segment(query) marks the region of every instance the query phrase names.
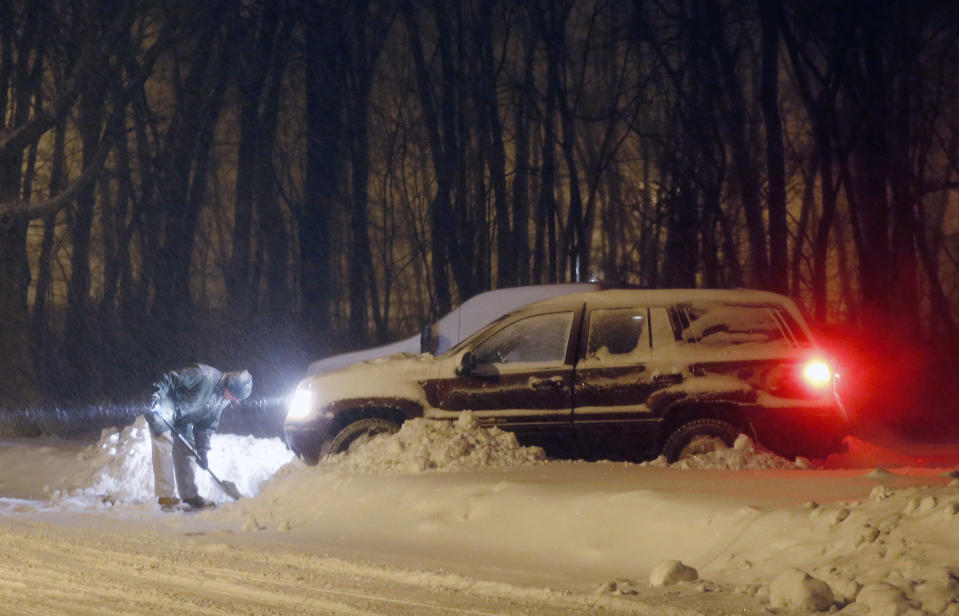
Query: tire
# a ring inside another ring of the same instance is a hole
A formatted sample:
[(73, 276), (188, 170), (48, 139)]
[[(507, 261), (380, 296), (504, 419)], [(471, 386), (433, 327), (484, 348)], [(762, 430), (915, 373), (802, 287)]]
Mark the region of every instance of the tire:
[(740, 432), (736, 427), (722, 420), (707, 418), (690, 421), (682, 425), (670, 434), (663, 447), (663, 454), (669, 463), (673, 463), (683, 458), (716, 450), (725, 447), (732, 447)]
[(399, 425), (393, 421), (377, 417), (359, 419), (347, 425), (337, 433), (330, 443), (326, 453), (332, 455), (349, 451), (352, 446), (367, 442), (377, 435), (396, 433), (399, 429)]

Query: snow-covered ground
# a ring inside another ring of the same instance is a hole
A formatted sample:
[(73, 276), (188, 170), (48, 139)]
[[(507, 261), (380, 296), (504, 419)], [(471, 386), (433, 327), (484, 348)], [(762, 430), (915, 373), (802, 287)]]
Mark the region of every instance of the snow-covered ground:
[(215, 473), (235, 482), (246, 497), (233, 504), (203, 475), (200, 489), (222, 506), (202, 513), (163, 513), (153, 503), (148, 434), (141, 419), (121, 432), (105, 431), (96, 444), (51, 439), (12, 439), (0, 444), (0, 613), (41, 614), (804, 614), (830, 610), (853, 615), (959, 614), (959, 489), (954, 456), (903, 456), (853, 440), (852, 454), (818, 463), (785, 460), (758, 449), (743, 436), (734, 448), (678, 464), (546, 461), (540, 450), (520, 447), (506, 432), (480, 429), (467, 413), (457, 424), (409, 421), (397, 435), (382, 437), (315, 468), (295, 462), (280, 440), (217, 434), (209, 460)]

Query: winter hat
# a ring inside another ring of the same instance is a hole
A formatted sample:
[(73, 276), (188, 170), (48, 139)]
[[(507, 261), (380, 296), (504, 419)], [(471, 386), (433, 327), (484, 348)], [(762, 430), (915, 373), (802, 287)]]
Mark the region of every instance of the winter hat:
[(252, 393), (253, 380), (252, 376), (248, 370), (244, 370), (241, 372), (228, 372), (225, 376), (225, 384), (230, 393), (239, 400), (246, 399)]

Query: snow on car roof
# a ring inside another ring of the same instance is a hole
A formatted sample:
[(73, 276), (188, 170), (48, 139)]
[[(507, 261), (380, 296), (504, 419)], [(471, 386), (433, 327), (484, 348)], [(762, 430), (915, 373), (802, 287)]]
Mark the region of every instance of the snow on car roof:
[(520, 310), (557, 307), (558, 308), (588, 303), (592, 306), (603, 305), (611, 306), (650, 305), (666, 305), (703, 302), (778, 304), (793, 307), (794, 303), (788, 297), (772, 292), (749, 289), (698, 289), (680, 288), (678, 289), (609, 289), (558, 296), (528, 305)]

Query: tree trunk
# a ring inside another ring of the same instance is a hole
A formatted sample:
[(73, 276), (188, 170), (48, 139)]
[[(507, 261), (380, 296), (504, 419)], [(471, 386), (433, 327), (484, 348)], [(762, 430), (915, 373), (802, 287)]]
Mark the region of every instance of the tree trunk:
[(791, 280), (790, 295), (795, 298), (800, 298), (803, 279), (803, 256), (807, 238), (809, 225), (815, 209), (815, 189), (819, 166), (818, 161), (814, 158), (808, 171), (804, 173), (804, 183), (798, 224), (792, 251), (791, 264)]
[[(431, 262), (436, 293), (436, 314), (443, 315), (450, 311), (452, 302), (448, 273), (452, 256), (454, 272), (471, 270), (467, 261), (474, 255), (450, 254), (456, 250), (456, 235), (452, 232), (456, 227), (451, 194), (456, 176), (459, 146), (457, 137), (456, 88), (458, 84), (453, 57), (451, 19), (446, 7), (438, 1), (433, 5), (437, 25), (439, 52), (442, 65), (442, 74), (439, 111), (437, 110), (418, 27), (411, 0), (403, 0), (403, 10), (413, 57), (421, 110), (429, 137), (436, 182), (436, 191), (430, 205), (430, 218), (432, 257)], [(467, 285), (469, 281), (461, 274), (460, 284)]]
[(131, 261), (130, 244), (136, 229), (136, 213), (133, 201), (134, 192), (131, 165), (131, 154), (127, 134), (122, 134), (117, 140), (116, 154), (117, 166), (117, 190), (116, 223), (118, 236), (117, 243), (116, 266), (117, 312), (121, 315), (125, 315), (133, 294), (135, 285), (133, 265)]
[(788, 233), (786, 215), (786, 178), (782, 123), (778, 105), (779, 55), (779, 23), (782, 13), (780, 0), (758, 0), (762, 34), (762, 83), (760, 95), (765, 124), (768, 186), (769, 254), (769, 289), (785, 294), (788, 290)]
[(515, 164), (513, 184), (513, 215), (512, 224), (513, 234), (511, 242), (515, 249), (518, 273), (517, 284), (526, 285), (530, 283), (530, 255), (529, 238), (530, 190), (529, 184), (530, 170), (530, 136), (531, 110), (535, 104), (533, 97), (535, 93), (534, 64), (536, 46), (535, 29), (527, 26), (524, 31), (523, 77), (517, 88), (516, 96), (517, 100), (515, 115)]
[(289, 273), (292, 265), (289, 247), (289, 231), (277, 194), (278, 177), (273, 163), (287, 50), (286, 42), (290, 35), (293, 21), (286, 19), (278, 30), (270, 73), (270, 81), (263, 98), (263, 107), (260, 117), (259, 147), (256, 162), (256, 209), (259, 213), (261, 222), (259, 244), (263, 246), (266, 264), (267, 313), (271, 322), (285, 322), (292, 312), (292, 292)]
[(496, 287), (515, 286), (518, 278), (517, 248), (514, 243), (511, 225), (511, 215), (507, 194), (505, 151), (502, 122), (499, 111), (497, 95), (497, 67), (494, 59), (492, 39), (493, 22), (492, 15), (495, 0), (482, 0), (479, 4), (475, 34), (476, 53), (479, 70), (478, 81), (480, 93), (480, 111), (485, 131), (489, 136), (488, 165), (490, 181), (492, 185), (495, 217), (497, 264)]
[(302, 326), (310, 346), (321, 349), (328, 348), (334, 292), (331, 277), (334, 261), (333, 217), (339, 199), (342, 153), (342, 107), (345, 94), (345, 69), (346, 55), (343, 37), (345, 7), (337, 3), (311, 3), (306, 5), (307, 15), (305, 24), (306, 54), (306, 132), (307, 148), (303, 206), (298, 219), (298, 240), (300, 256), (300, 285), (303, 298)]
[[(52, 270), (57, 214), (46, 216), (43, 222), (43, 233), (37, 267), (37, 275), (31, 325), (32, 354), (37, 373), (43, 380), (48, 364), (47, 358), (52, 356), (49, 321), (49, 300), (52, 287)], [(61, 122), (55, 129), (49, 184), (49, 194), (54, 197), (66, 186), (65, 123)]]
[[(556, 103), (555, 78), (549, 76), (547, 80), (542, 145), (540, 182), (537, 208), (533, 281), (541, 284), (545, 282), (553, 283), (557, 282), (557, 270), (555, 240), (555, 216), (557, 205), (555, 194), (556, 186), (556, 157), (555, 153), (556, 141)], [(551, 62), (546, 70), (550, 71), (557, 70)]]
[[(24, 359), (0, 362), (0, 404), (11, 406), (29, 401), (36, 396), (37, 386), (30, 362), (23, 357), (24, 350), (30, 348), (30, 328), (27, 298), (30, 276), (30, 271), (26, 253), (28, 224), (26, 220), (0, 214), (0, 313), (4, 320), (0, 332), (0, 357)], [(19, 32), (15, 31), (16, 22), (11, 18), (12, 6), (0, 6), (4, 16), (0, 21), (0, 121), (0, 135), (17, 130), (29, 121), (31, 109), (30, 103), (39, 84), (34, 82), (29, 60), (38, 42), (39, 20), (42, 3), (38, 2), (28, 7), (27, 16)], [(21, 172), (23, 150), (38, 140), (34, 140), (18, 144), (7, 142), (0, 149), (0, 204), (17, 201), (21, 195)]]
[[(547, 94), (543, 154), (543, 172), (540, 196), (546, 219), (546, 234), (548, 256), (547, 281), (551, 283), (558, 282), (561, 268), (558, 257), (558, 236), (556, 227), (558, 222), (558, 203), (555, 195), (557, 166), (555, 161), (556, 133), (556, 114), (559, 112), (563, 130), (562, 150), (567, 159), (567, 164), (571, 173), (576, 171), (575, 159), (569, 167), (569, 159), (572, 155), (574, 132), (572, 125), (572, 114), (564, 100), (566, 93), (562, 86), (563, 50), (565, 39), (565, 25), (570, 7), (568, 3), (556, 4), (547, 2), (543, 4), (536, 3), (537, 22), (546, 48), (547, 76)], [(581, 218), (582, 202), (577, 192), (575, 197), (571, 196), (571, 211), (578, 206), (578, 210), (568, 216), (569, 224), (563, 242), (563, 255), (573, 258), (578, 237), (575, 233), (573, 221)], [(578, 261), (574, 258), (570, 268), (573, 274), (569, 279), (576, 280), (575, 272)], [(578, 189), (578, 180), (569, 179), (570, 190)]]
[[(69, 217), (69, 232), (72, 251), (70, 277), (67, 289), (67, 317), (64, 338), (64, 351), (66, 356), (75, 366), (69, 377), (72, 388), (81, 399), (88, 396), (95, 375), (89, 371), (92, 367), (91, 362), (79, 360), (90, 353), (93, 340), (91, 329), (90, 296), (91, 270), (90, 265), (90, 245), (96, 197), (95, 184), (90, 184), (80, 192)], [(101, 98), (91, 92), (82, 97), (79, 108), (78, 127), (82, 144), (83, 167), (90, 166), (98, 153), (100, 133), (103, 121)]]
[(350, 72), (351, 95), (348, 129), (352, 173), (351, 254), (349, 269), (350, 309), (349, 326), (351, 343), (365, 345), (368, 339), (367, 293), (374, 302), (373, 311), (377, 311), (376, 277), (373, 267), (369, 233), (368, 200), (370, 167), (369, 148), (369, 111), (370, 97), (377, 61), (385, 34), (375, 21), (370, 25), (370, 7), (368, 1), (354, 3)]
[[(50, 342), (49, 329), (48, 305), (52, 283), (52, 261), (55, 238), (56, 214), (44, 218), (44, 230), (38, 264), (35, 296), (31, 321), (32, 341), (39, 364), (48, 355)], [(66, 184), (65, 124), (61, 123), (55, 131), (49, 187), (50, 196), (58, 194)]]
[(729, 48), (724, 31), (725, 22), (718, 0), (704, 0), (704, 30), (708, 35), (716, 56), (728, 99), (724, 100), (726, 116), (726, 128), (728, 136), (747, 228), (752, 266), (752, 283), (760, 288), (768, 288), (770, 283), (766, 228), (762, 211), (758, 167), (750, 150), (746, 111), (747, 107), (741, 83), (736, 72), (736, 62)]
[(833, 227), (837, 209), (837, 190), (834, 184), (832, 150), (829, 135), (824, 127), (825, 119), (814, 120), (816, 135), (816, 151), (820, 173), (820, 188), (822, 209), (813, 243), (813, 284), (814, 316), (817, 321), (824, 323), (827, 317), (828, 298), (827, 293), (827, 266), (830, 232)]
[(864, 307), (864, 324), (868, 332), (887, 332), (889, 311), (896, 291), (890, 292), (889, 278), (893, 265), (888, 239), (889, 213), (887, 186), (888, 151), (885, 132), (889, 117), (884, 88), (885, 76), (881, 39), (881, 26), (870, 18), (864, 26), (862, 55), (864, 72), (861, 94), (869, 102), (864, 108), (862, 139), (857, 155), (857, 173), (860, 196), (857, 200), (860, 207), (859, 218), (863, 243), (859, 257)]
[(200, 212), (204, 202), (208, 179), (209, 156), (235, 54), (232, 42), (239, 26), (238, 21), (218, 12), (211, 17), (198, 37), (199, 44), (182, 88), (177, 94), (177, 114), (168, 134), (164, 159), (166, 163), (163, 193), (167, 198), (163, 208), (166, 212), (163, 247), (163, 268), (157, 285), (155, 308), (167, 334), (186, 331), (182, 323), (191, 321), (193, 304), (190, 285), (191, 264)]
[(241, 63), (239, 74), (239, 139), (237, 149), (237, 164), (232, 251), (226, 277), (227, 289), (232, 312), (243, 320), (249, 319), (257, 291), (251, 277), (254, 204), (258, 198), (257, 189), (260, 185), (258, 174), (264, 170), (259, 163), (263, 155), (272, 156), (272, 151), (263, 153), (262, 132), (267, 131), (260, 111), (264, 88), (274, 57), (279, 19), (278, 6), (271, 2), (265, 2), (253, 8), (262, 10), (261, 16), (255, 13), (249, 19), (246, 28), (250, 33), (242, 43), (250, 50), (248, 64)]

